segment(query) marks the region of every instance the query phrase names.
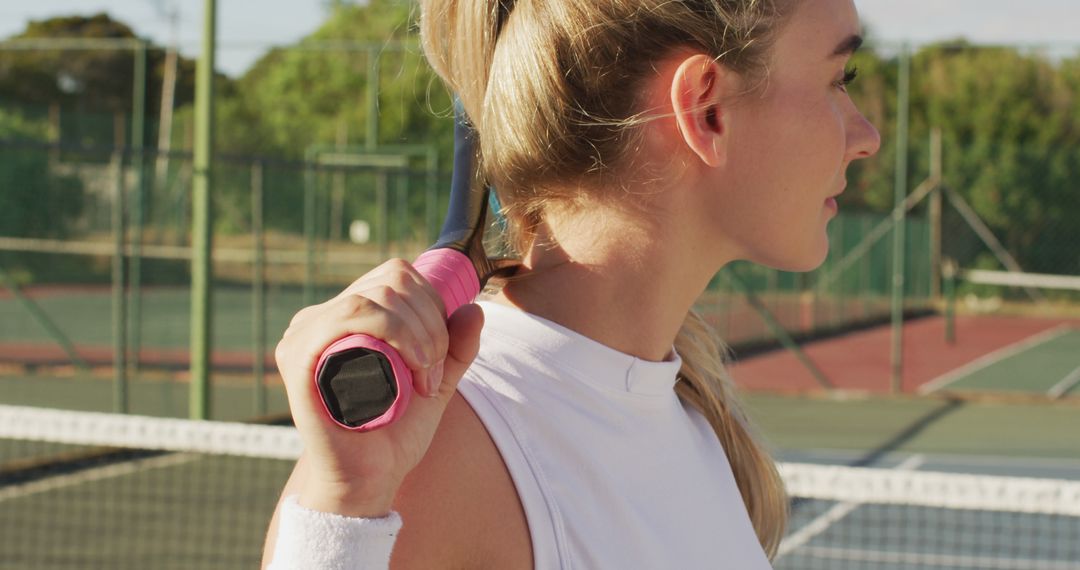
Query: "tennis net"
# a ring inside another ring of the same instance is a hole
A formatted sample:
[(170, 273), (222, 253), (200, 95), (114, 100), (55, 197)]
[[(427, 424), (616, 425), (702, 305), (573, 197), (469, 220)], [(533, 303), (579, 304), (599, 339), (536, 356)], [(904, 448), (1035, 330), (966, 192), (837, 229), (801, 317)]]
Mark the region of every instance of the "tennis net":
[(1075, 317), (1080, 315), (1080, 276), (1025, 273), (1016, 271), (966, 270), (959, 271), (954, 268), (947, 268), (944, 272), (947, 281), (957, 279), (955, 286), (947, 283), (946, 288), (962, 295), (964, 304), (973, 311), (990, 312), (1004, 309), (1037, 308), (1046, 314), (1064, 317)]
[[(258, 565), (264, 533), (277, 497), (302, 446), (292, 427), (193, 421), (0, 406), (0, 568), (250, 568)], [(916, 568), (1080, 570), (1080, 482), (785, 463), (780, 468), (794, 499), (791, 527), (775, 566), (779, 569), (912, 569)]]

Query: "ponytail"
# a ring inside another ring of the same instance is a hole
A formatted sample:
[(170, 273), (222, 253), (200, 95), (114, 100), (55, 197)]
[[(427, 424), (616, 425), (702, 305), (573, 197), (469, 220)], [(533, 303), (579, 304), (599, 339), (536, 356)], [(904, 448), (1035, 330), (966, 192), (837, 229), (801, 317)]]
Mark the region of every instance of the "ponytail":
[(726, 453), (742, 497), (759, 540), (770, 558), (776, 554), (786, 525), (788, 503), (782, 480), (771, 457), (753, 435), (749, 421), (738, 400), (733, 383), (724, 365), (722, 354), (727, 351), (714, 332), (701, 316), (692, 310), (688, 314), (675, 340), (675, 350), (683, 360), (675, 390), (681, 399), (702, 413), (715, 431)]

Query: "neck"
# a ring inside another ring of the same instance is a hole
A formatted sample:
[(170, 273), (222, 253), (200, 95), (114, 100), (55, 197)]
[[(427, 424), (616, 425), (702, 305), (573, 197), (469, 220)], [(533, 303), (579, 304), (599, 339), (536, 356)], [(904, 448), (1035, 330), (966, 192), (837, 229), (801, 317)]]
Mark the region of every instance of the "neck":
[(706, 256), (700, 239), (692, 239), (677, 225), (664, 223), (664, 215), (651, 212), (648, 225), (630, 213), (590, 207), (587, 215), (561, 215), (542, 224), (533, 247), (526, 257), (522, 271), (503, 288), (496, 299), (557, 323), (622, 352), (650, 361), (661, 361), (669, 358), (674, 340), (690, 309), (718, 268), (715, 249)]

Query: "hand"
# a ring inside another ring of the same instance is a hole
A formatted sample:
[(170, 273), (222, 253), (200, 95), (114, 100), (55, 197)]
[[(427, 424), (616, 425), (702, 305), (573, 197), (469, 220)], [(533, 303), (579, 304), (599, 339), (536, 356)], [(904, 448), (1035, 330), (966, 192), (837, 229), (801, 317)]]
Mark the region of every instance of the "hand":
[[(409, 263), (392, 259), (366, 274), (329, 301), (297, 312), (274, 353), (287, 390), (293, 418), (304, 442), (304, 475), (299, 500), (305, 508), (354, 516), (378, 517), (386, 514), (405, 475), (417, 465), (425, 453), (458, 382), (477, 353), (484, 314), (476, 305), (464, 305), (447, 322), (440, 296)], [(361, 332), (383, 340), (395, 348), (413, 372), (416, 394), (402, 418), (388, 426), (362, 434), (341, 428), (325, 414), (313, 380), (318, 359), (327, 346), (342, 337)]]

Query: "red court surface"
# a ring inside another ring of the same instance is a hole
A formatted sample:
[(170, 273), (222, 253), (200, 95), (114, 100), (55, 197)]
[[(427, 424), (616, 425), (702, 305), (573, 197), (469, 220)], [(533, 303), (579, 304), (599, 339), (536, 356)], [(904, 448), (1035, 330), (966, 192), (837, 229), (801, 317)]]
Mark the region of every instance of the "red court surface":
[[(945, 318), (934, 316), (908, 322), (904, 327), (902, 391), (913, 394), (919, 386), (989, 353), (1066, 323), (1080, 327), (1080, 320), (994, 316), (958, 316), (956, 323), (956, 344), (950, 345), (944, 341)], [(886, 393), (890, 391), (891, 349), (891, 327), (886, 325), (803, 345), (803, 350), (824, 373), (836, 389), (867, 392)], [(736, 383), (745, 390), (791, 393), (805, 393), (819, 391), (823, 388), (793, 354), (785, 350), (777, 350), (742, 360), (737, 359), (731, 368)]]

